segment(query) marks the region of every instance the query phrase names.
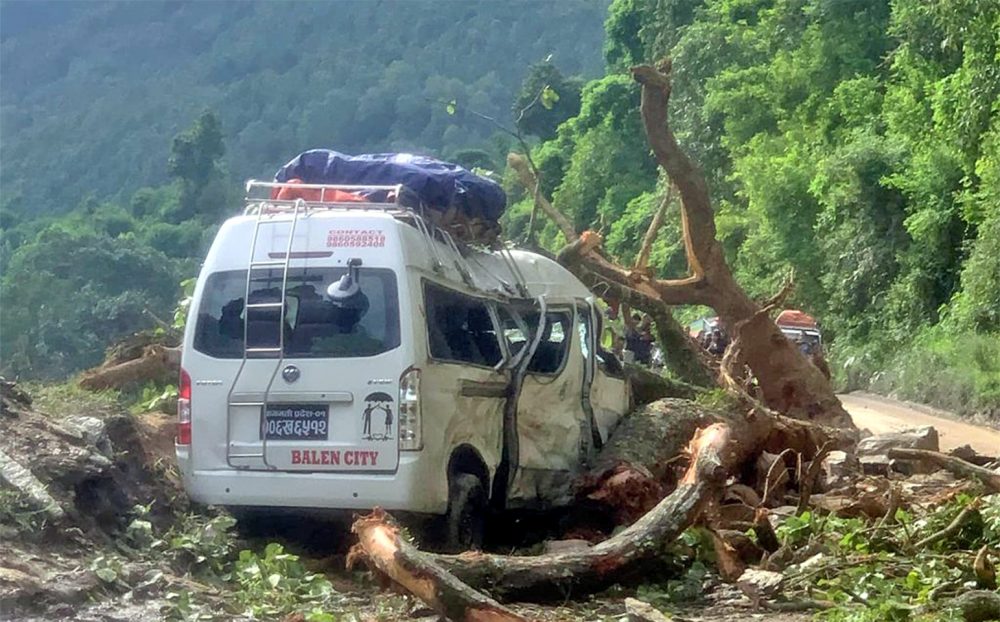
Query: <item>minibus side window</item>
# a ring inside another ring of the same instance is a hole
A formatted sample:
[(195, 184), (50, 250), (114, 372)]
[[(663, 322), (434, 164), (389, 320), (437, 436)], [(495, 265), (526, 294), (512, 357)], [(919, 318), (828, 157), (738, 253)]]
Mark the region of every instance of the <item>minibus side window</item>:
[(424, 290), (430, 358), (448, 361), (455, 361), (490, 367), (495, 367), (503, 357), (493, 321), (484, 301), (426, 282)]
[(544, 374), (557, 374), (562, 369), (568, 354), (572, 336), (572, 327), (571, 314), (563, 311), (553, 311), (546, 314), (546, 325), (537, 349), (528, 366), (528, 372)]

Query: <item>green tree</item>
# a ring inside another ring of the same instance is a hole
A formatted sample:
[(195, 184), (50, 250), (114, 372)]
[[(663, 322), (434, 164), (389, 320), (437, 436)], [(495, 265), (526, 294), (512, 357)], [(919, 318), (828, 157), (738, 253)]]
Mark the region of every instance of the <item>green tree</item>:
[(179, 279), (177, 264), (128, 235), (113, 239), (106, 234), (60, 223), (49, 227), (14, 252), (0, 282), (0, 296), (4, 307), (0, 327), (3, 336), (0, 353), (4, 369), (25, 377), (55, 379), (100, 362), (107, 346), (115, 340), (150, 325), (147, 309), (159, 315), (167, 315), (176, 298)]
[(206, 110), (191, 127), (173, 138), (167, 172), (181, 183), (181, 192), (176, 211), (167, 215), (174, 223), (201, 216), (209, 220), (223, 207), (212, 203), (226, 198), (224, 192), (220, 192), (220, 181), (223, 176), (220, 161), (225, 153), (225, 148), (221, 125), (216, 115)]
[(557, 126), (579, 113), (582, 81), (576, 78), (566, 78), (552, 62), (545, 60), (530, 67), (512, 107), (512, 112), (518, 129), (525, 134), (545, 139), (554, 137)]

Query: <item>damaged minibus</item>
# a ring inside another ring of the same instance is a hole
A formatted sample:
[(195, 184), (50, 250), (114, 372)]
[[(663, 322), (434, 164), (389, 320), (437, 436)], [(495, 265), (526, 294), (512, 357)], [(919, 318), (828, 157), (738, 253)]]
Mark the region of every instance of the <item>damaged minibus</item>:
[(245, 212), (224, 222), (207, 254), (194, 292), (183, 342), (176, 452), (185, 487), (193, 501), (237, 508), (273, 507), (366, 510), (377, 506), (393, 511), (441, 516), (449, 548), (473, 548), (481, 544), (486, 516), (509, 508), (556, 508), (571, 501), (571, 485), (629, 407), (629, 389), (616, 360), (598, 347), (599, 317), (592, 293), (561, 265), (542, 255), (495, 245), (492, 251), (457, 239), (408, 187), (306, 183), (249, 182)]

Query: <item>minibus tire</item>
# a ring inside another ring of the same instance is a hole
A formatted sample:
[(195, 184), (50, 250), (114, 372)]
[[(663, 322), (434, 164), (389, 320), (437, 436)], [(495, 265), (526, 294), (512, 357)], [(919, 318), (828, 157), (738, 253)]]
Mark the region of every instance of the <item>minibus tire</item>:
[(481, 479), (475, 475), (467, 473), (456, 473), (449, 481), (449, 508), (446, 517), (446, 534), (445, 547), (454, 552), (481, 549), (484, 541), (487, 509), (487, 495)]

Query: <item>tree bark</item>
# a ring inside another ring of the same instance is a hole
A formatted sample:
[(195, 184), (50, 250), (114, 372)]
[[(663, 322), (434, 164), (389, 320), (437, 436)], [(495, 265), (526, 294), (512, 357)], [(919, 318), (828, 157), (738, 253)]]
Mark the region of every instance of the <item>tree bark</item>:
[(469, 622), (526, 622), (525, 618), (511, 611), (488, 596), (477, 591), (464, 584), (435, 563), (432, 557), (420, 552), (407, 541), (400, 537), (398, 525), (383, 511), (377, 508), (372, 513), (355, 521), (351, 529), (359, 537), (359, 542), (349, 553), (347, 562), (349, 569), (359, 560), (367, 561), (398, 585), (417, 597), (441, 615), (450, 620)]
[[(412, 584), (411, 577), (422, 580), (413, 589), (398, 580), (406, 588), (429, 604), (440, 601), (430, 584), (444, 583), (455, 578), (469, 585), (489, 589), (496, 597), (547, 600), (564, 598), (565, 594), (595, 591), (624, 580), (640, 571), (644, 564), (660, 555), (663, 544), (671, 541), (696, 521), (708, 502), (721, 492), (737, 442), (727, 424), (713, 424), (698, 431), (689, 446), (691, 464), (675, 490), (638, 521), (615, 536), (587, 550), (527, 557), (506, 556), (472, 552), (454, 556), (434, 555), (421, 552), (402, 540), (379, 513), (358, 520), (352, 528), (360, 537), (360, 553), (391, 578), (402, 577)], [(436, 575), (432, 581), (421, 570), (429, 567), (446, 569), (452, 578)]]

